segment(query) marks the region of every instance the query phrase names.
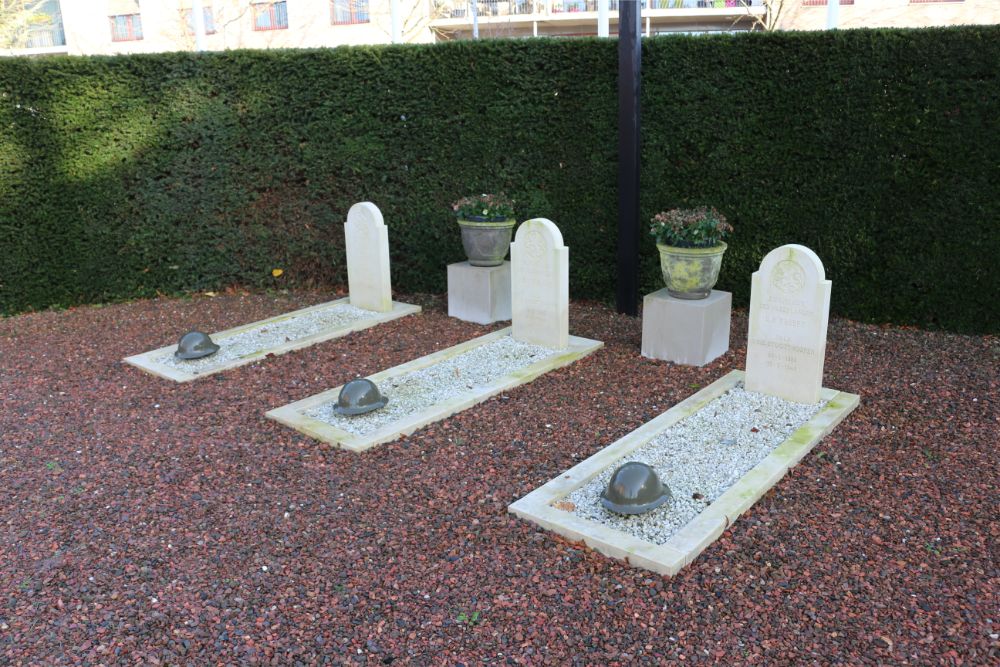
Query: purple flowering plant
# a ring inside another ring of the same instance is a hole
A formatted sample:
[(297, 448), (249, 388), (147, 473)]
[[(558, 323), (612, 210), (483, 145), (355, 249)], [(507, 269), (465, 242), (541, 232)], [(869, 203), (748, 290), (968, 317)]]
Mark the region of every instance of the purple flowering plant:
[(700, 206), (692, 209), (675, 208), (658, 213), (651, 220), (650, 233), (658, 244), (676, 247), (699, 248), (718, 246), (726, 236), (733, 231), (733, 227), (727, 221), (724, 215), (713, 207)]

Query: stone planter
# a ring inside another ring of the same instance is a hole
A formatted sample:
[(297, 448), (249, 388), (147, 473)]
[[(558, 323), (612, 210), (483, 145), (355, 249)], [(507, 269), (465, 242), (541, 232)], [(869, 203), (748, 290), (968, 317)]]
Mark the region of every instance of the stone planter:
[(516, 220), (503, 218), (491, 219), (476, 217), (458, 218), (458, 223), (461, 229), (462, 241), (469, 263), (474, 266), (498, 266), (502, 264), (509, 250), (513, 230), (516, 224)]
[(676, 298), (693, 300), (707, 298), (717, 282), (722, 260), (727, 244), (721, 242), (716, 246), (705, 248), (685, 248), (656, 244), (660, 254), (662, 275), (669, 294)]

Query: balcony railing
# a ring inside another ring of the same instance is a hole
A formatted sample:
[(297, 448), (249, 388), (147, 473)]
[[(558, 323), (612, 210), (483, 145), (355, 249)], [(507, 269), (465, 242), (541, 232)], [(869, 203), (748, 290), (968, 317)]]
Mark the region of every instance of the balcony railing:
[(65, 38), (62, 25), (54, 25), (35, 27), (31, 28), (28, 33), (26, 42), (24, 46), (29, 49), (38, 48), (44, 48), (60, 46), (65, 46)]
[[(598, 0), (560, 0), (556, 2), (552, 2), (551, 11), (553, 13), (590, 12), (598, 12)], [(618, 0), (611, 0), (609, 8), (610, 11), (618, 11)]]
[[(598, 12), (599, 0), (477, 0), (476, 10), (480, 18), (497, 17), (518, 17), (525, 18), (532, 15), (557, 16), (583, 12)], [(763, 0), (641, 0), (644, 10), (693, 9), (742, 9), (748, 7), (763, 7)], [(465, 0), (431, 0), (432, 14), (433, 19), (472, 19), (471, 3)], [(619, 8), (619, 0), (607, 0), (610, 12), (617, 12)]]
[[(480, 0), (475, 4), (479, 17), (528, 15), (538, 13), (543, 13), (545, 2), (541, 0)], [(444, 1), (436, 0), (434, 4), (434, 18), (471, 18), (472, 14), (471, 3), (461, 0)]]
[(645, 6), (651, 9), (685, 9), (710, 8), (723, 9), (727, 8), (731, 9), (735, 8), (737, 9), (750, 6), (754, 6), (758, 7), (763, 6), (763, 0), (648, 0)]

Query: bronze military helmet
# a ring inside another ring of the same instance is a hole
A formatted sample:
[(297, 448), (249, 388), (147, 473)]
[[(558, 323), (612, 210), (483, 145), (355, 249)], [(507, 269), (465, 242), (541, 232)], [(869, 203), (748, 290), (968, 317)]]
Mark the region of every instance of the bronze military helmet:
[(619, 514), (641, 514), (661, 506), (673, 496), (667, 487), (661, 483), (655, 471), (649, 466), (640, 462), (628, 462), (618, 468), (613, 474), (607, 488), (601, 493), (601, 502), (604, 507)]
[(338, 414), (348, 416), (363, 414), (384, 407), (388, 401), (387, 397), (382, 396), (376, 385), (365, 377), (347, 382), (342, 388), (338, 398), (338, 404), (333, 407), (333, 411)]
[(189, 331), (180, 338), (175, 355), (177, 358), (188, 360), (200, 358), (212, 355), (219, 350), (219, 346), (212, 341), (209, 335), (199, 331)]

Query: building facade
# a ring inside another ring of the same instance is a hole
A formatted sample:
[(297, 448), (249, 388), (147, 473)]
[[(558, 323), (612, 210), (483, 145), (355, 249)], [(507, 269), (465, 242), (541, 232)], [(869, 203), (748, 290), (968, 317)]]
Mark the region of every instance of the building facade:
[[(600, 0), (350, 0), (201, 0), (204, 25), (203, 48), (207, 50), (246, 48), (298, 48), (387, 43), (392, 41), (391, 2), (396, 6), (400, 41), (415, 43), (478, 38), (517, 38), (537, 36), (597, 36)], [(0, 52), (10, 55), (40, 55), (56, 53), (83, 55), (193, 50), (196, 46), (193, 0), (23, 0), (38, 11), (30, 23), (17, 30), (16, 43), (0, 44)], [(760, 29), (767, 25), (786, 30), (815, 30), (827, 28), (827, 0), (602, 0), (608, 4), (610, 34), (616, 34), (619, 2), (640, 2), (644, 34), (707, 33)], [(874, 27), (915, 27), (1000, 23), (1000, 0), (839, 0), (837, 28)]]
[[(841, 29), (896, 27), (927, 27), (1000, 23), (1000, 0), (839, 0), (837, 15), (837, 27)], [(821, 30), (827, 27), (827, 0), (785, 0), (778, 27), (785, 30)]]
[[(295, 48), (390, 43), (392, 32), (389, 0), (201, 0), (205, 32), (203, 45), (207, 51), (243, 48)], [(192, 0), (50, 0), (59, 6), (63, 43), (46, 47), (24, 44), (6, 50), (11, 55), (58, 53), (77, 55), (134, 53), (193, 50), (196, 45)], [(434, 38), (429, 26), (430, 18), (425, 0), (397, 0), (402, 42), (433, 42)]]
[[(598, 0), (479, 0), (475, 14), (471, 4), (462, 0), (435, 0), (430, 24), (438, 40), (473, 38), (475, 30), (483, 38), (547, 36), (598, 36)], [(766, 12), (763, 0), (640, 0), (643, 31), (646, 36), (669, 33), (705, 33), (750, 30)], [(610, 35), (617, 34), (619, 4), (630, 0), (608, 0)]]

